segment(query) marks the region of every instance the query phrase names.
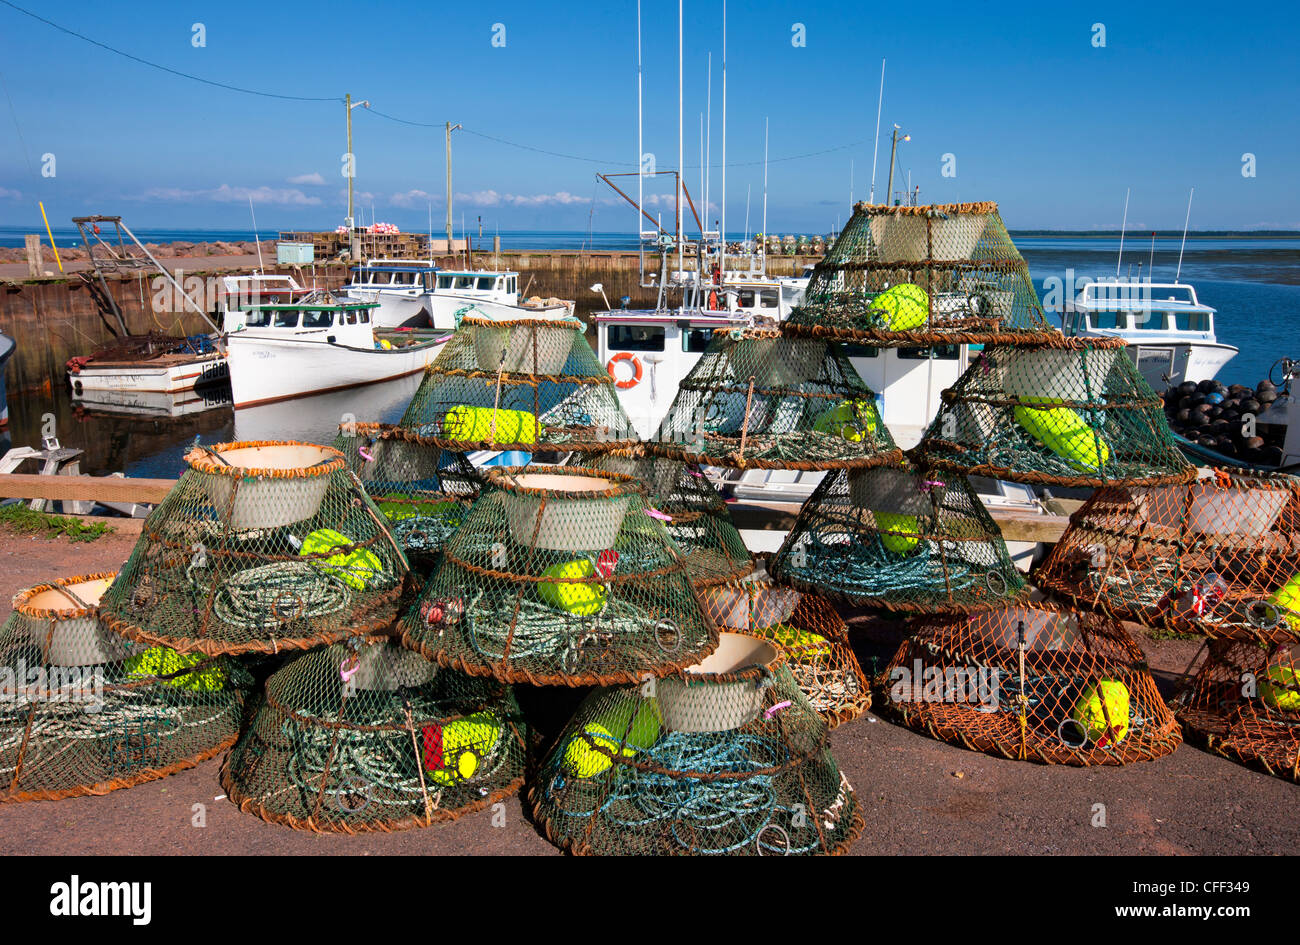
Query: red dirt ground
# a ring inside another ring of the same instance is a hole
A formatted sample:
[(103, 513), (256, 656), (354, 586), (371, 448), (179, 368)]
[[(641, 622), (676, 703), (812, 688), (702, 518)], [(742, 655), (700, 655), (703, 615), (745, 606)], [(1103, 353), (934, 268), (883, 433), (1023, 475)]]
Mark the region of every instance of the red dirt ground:
[[(944, 744), (872, 716), (844, 725), (831, 736), (834, 750), (862, 805), (867, 828), (852, 852), (866, 854), (1290, 854), (1300, 850), (1299, 786), (1185, 745), (1167, 758), (1118, 768), (1079, 769), (1002, 760)], [(506, 803), (504, 826), (494, 826), (492, 812), (479, 813), (455, 823), (399, 833), (351, 837), (297, 833), (241, 813), (225, 798), (217, 780), (219, 759), (175, 776), (100, 797), (0, 805), (0, 854), (530, 854), (557, 853), (528, 820), (517, 797)], [(86, 545), (0, 534), (0, 600), (50, 577), (114, 569), (125, 560), (135, 540), (131, 534), (115, 534)], [(1154, 641), (1137, 632), (1165, 695), (1199, 647), (1190, 641)], [(866, 619), (854, 633), (868, 672), (872, 656), (887, 660), (897, 642), (897, 625)], [(544, 715), (562, 720), (574, 698), (572, 693), (522, 692), (525, 710), (540, 705)], [(1106, 805), (1108, 827), (1092, 827), (1094, 803)], [(205, 806), (206, 827), (193, 826), (195, 803)]]

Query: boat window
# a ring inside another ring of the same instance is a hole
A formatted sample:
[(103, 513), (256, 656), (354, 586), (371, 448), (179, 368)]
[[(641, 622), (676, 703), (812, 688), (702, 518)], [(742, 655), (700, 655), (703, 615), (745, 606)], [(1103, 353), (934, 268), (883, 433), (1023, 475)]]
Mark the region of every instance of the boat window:
[(1118, 330), (1126, 330), (1128, 326), (1127, 314), (1119, 312), (1102, 312), (1093, 312), (1090, 317), (1091, 327), (1095, 329)]
[(470, 276), (456, 276), (454, 283), (454, 288), (459, 289), (474, 289), (474, 278)]
[(454, 278), (449, 275), (440, 275), (437, 279), (437, 287), (440, 289), (449, 289), (453, 287)]
[(1209, 317), (1207, 313), (1201, 312), (1178, 312), (1172, 314), (1177, 330), (1199, 332), (1209, 331)]
[(358, 316), (356, 311), (350, 311), (344, 314), (345, 323), (348, 325), (353, 325), (357, 324)]
[(253, 309), (248, 311), (244, 319), (246, 326), (257, 328), (270, 326), (271, 321), (271, 311), (260, 309)]
[(370, 320), (370, 313), (368, 309), (366, 310), (361, 310), (359, 314), (359, 320), (361, 324), (369, 324)]
[(847, 357), (854, 358), (873, 358), (879, 356), (879, 349), (876, 347), (857, 344), (844, 344), (844, 352)]
[(390, 283), (390, 278), (391, 274), (386, 272), (376, 272), (372, 274), (371, 283), (377, 285), (386, 285)]
[(741, 308), (753, 308), (755, 305), (755, 293), (751, 290), (740, 290), (737, 294), (737, 306)]
[(608, 330), (607, 339), (609, 348), (624, 351), (639, 351), (656, 352), (665, 350), (665, 329), (661, 326), (617, 325), (611, 325)]
[(494, 285), (494, 279), (490, 277), (479, 277), (477, 288), (480, 290), (487, 291), (492, 289)]
[(898, 356), (899, 360), (926, 360), (930, 358), (932, 351), (934, 360), (957, 360), (960, 348), (956, 345), (941, 345), (936, 347), (898, 348)]
[(304, 314), (302, 323), (304, 328), (318, 329), (330, 327), (332, 322), (332, 314), (328, 311), (309, 311)]
[(509, 281), (509, 285), (508, 290), (511, 293), (517, 293), (517, 284), (516, 277), (511, 277)]
[(764, 290), (760, 294), (761, 308), (779, 308), (779, 290)]
[(394, 284), (407, 285), (413, 285), (415, 281), (415, 274), (411, 272), (401, 272), (393, 274), (393, 280)]
[(1135, 329), (1152, 330), (1163, 329), (1164, 313), (1145, 310), (1129, 312), (1130, 327)]
[(275, 313), (273, 321), (273, 327), (280, 328), (296, 328), (298, 325), (300, 312), (296, 311), (279, 311)]
[(713, 339), (713, 328), (695, 328), (682, 332), (683, 350), (689, 353), (697, 353), (705, 351)]

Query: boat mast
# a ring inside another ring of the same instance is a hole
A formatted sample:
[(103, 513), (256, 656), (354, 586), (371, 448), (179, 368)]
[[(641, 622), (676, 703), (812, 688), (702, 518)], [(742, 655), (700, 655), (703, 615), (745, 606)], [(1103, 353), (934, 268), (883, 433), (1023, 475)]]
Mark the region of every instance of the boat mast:
[(883, 89), (886, 59), (882, 58), (882, 63), (880, 85), (878, 101), (878, 109), (875, 136), (875, 143), (873, 147), (873, 163), (871, 184), (868, 203), (874, 203), (874, 190), (876, 178), (877, 161), (879, 141), (879, 133), (881, 114), (883, 103)]
[(1181, 273), (1181, 268), (1185, 246), (1187, 230), (1190, 219), (1190, 210), (1194, 193), (1194, 187), (1189, 190), (1189, 197), (1185, 222), (1180, 249), (1179, 259), (1175, 279), (1175, 283), (1177, 283)]
[(1116, 274), (1116, 279), (1119, 279), (1126, 226), (1127, 212), (1131, 188), (1127, 188), (1126, 193), (1123, 215), (1119, 248), (1119, 253), (1117, 257)]
[[(684, 254), (682, 244), (682, 228), (681, 201), (683, 189), (684, 156), (683, 117), (683, 29), (684, 23), (683, 0), (679, 0), (679, 41), (678, 45), (679, 61), (678, 169), (675, 196), (677, 253), (678, 257), (678, 272), (684, 271)], [(681, 310), (684, 315), (685, 309), (685, 290), (683, 287)]]
[(722, 152), (721, 156), (722, 170), (721, 222), (720, 227), (721, 249), (720, 265), (721, 269), (720, 281), (725, 281), (727, 248), (726, 225), (726, 132), (727, 125), (726, 118), (727, 87), (726, 80), (726, 0), (723, 1), (722, 75)]
[(764, 167), (763, 178), (762, 240), (762, 275), (766, 277), (766, 247), (769, 236), (767, 229), (767, 197), (768, 175), (768, 136), (770, 119), (765, 117)]
[(703, 183), (704, 207), (704, 229), (708, 230), (709, 200), (711, 179), (711, 80), (712, 76), (711, 55), (711, 50), (708, 55), (708, 74), (706, 84), (706, 105), (705, 146), (704, 164), (705, 172)]

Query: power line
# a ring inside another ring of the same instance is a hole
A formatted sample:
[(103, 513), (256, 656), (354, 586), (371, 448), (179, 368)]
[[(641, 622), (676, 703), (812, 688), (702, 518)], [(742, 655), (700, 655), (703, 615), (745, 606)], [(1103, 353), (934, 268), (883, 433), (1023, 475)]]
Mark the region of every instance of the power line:
[(309, 97), (266, 92), (227, 84), (180, 71), (161, 64), (144, 59), (99, 41), (61, 25), (23, 8), (7, 0), (0, 0), (0, 2), (14, 10), (64, 33), (138, 63), (187, 79), (223, 89), (270, 98), (295, 101), (326, 102), (343, 102), (343, 97)]

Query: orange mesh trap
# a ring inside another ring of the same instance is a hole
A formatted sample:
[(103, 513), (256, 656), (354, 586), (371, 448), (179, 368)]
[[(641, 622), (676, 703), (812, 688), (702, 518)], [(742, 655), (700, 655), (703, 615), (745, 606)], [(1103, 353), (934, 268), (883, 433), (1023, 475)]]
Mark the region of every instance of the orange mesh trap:
[(439, 662), (471, 674), (542, 685), (587, 685), (632, 682), (694, 663), (717, 645), (717, 630), (701, 611), (681, 553), (647, 503), (643, 484), (621, 474), (568, 466), (532, 466), (491, 469), (484, 491), (443, 551), (441, 562), (402, 621), (404, 644)]
[(1097, 491), (1072, 517), (1069, 527), (1034, 577), (1038, 584), (1082, 606), (1170, 631), (1203, 633), (1217, 637), (1272, 639), (1300, 634), (1300, 480), (1286, 475), (1239, 476), (1220, 473), (1185, 485), (1114, 487)]
[(814, 710), (833, 728), (867, 713), (872, 702), (869, 685), (849, 642), (847, 626), (829, 602), (817, 596), (773, 585), (760, 570), (752, 579), (710, 587), (703, 592), (705, 610), (723, 631), (739, 631), (775, 644), (784, 652), (788, 671)]
[(715, 654), (685, 672), (630, 687), (597, 689), (584, 701), (543, 764), (529, 795), (536, 820), (554, 842), (576, 853), (664, 855), (705, 854), (756, 855), (823, 854), (843, 852), (864, 827), (856, 798), (829, 751), (826, 725), (796, 685), (780, 647), (748, 635), (725, 633)]
[(0, 629), (0, 801), (47, 799), (100, 794), (167, 776), (211, 758), (232, 744), (240, 727), (245, 695), (253, 680), (236, 662), (222, 657), (184, 656), (161, 646), (145, 647), (110, 632), (97, 617), (95, 607), (115, 575), (106, 573), (62, 579), (25, 590), (14, 598), (14, 612)]
[(789, 334), (857, 341), (880, 346), (918, 346), (961, 343), (1013, 344), (1031, 342), (1059, 334), (1044, 315), (1026, 263), (1015, 247), (993, 202), (911, 207), (873, 205), (861, 202), (833, 245), (815, 268), (801, 304), (792, 311), (787, 322)]
[(1174, 706), (1186, 735), (1214, 752), (1260, 768), (1274, 775), (1300, 782), (1300, 645), (1293, 641), (1269, 644), (1256, 640), (1225, 640), (1209, 640), (1206, 658), (1187, 687), (1175, 699)]
[(447, 821), (483, 808), (515, 792), (522, 785), (527, 738), (512, 691), (498, 683), (443, 670), (414, 653), (380, 639), (354, 639), (297, 656), (269, 679), (254, 717), (223, 765), (222, 782), (232, 801), (263, 819), (297, 829), (349, 833), (403, 829)]
[(1182, 740), (1178, 726), (1158, 692), (1139, 647), (1114, 620), (1100, 615), (1078, 614), (1043, 602), (954, 618), (927, 618), (901, 647), (879, 682), (887, 690), (883, 708), (896, 715), (903, 723), (936, 738), (979, 751), (1008, 758), (1074, 765), (1122, 764), (1159, 757), (1173, 751)]
[(827, 473), (803, 507), (770, 568), (781, 582), (851, 604), (915, 612), (961, 612), (995, 607), (1026, 595), (1026, 582), (1013, 565), (999, 529), (964, 476), (950, 471), (927, 471), (898, 463), (861, 470), (840, 470)]

